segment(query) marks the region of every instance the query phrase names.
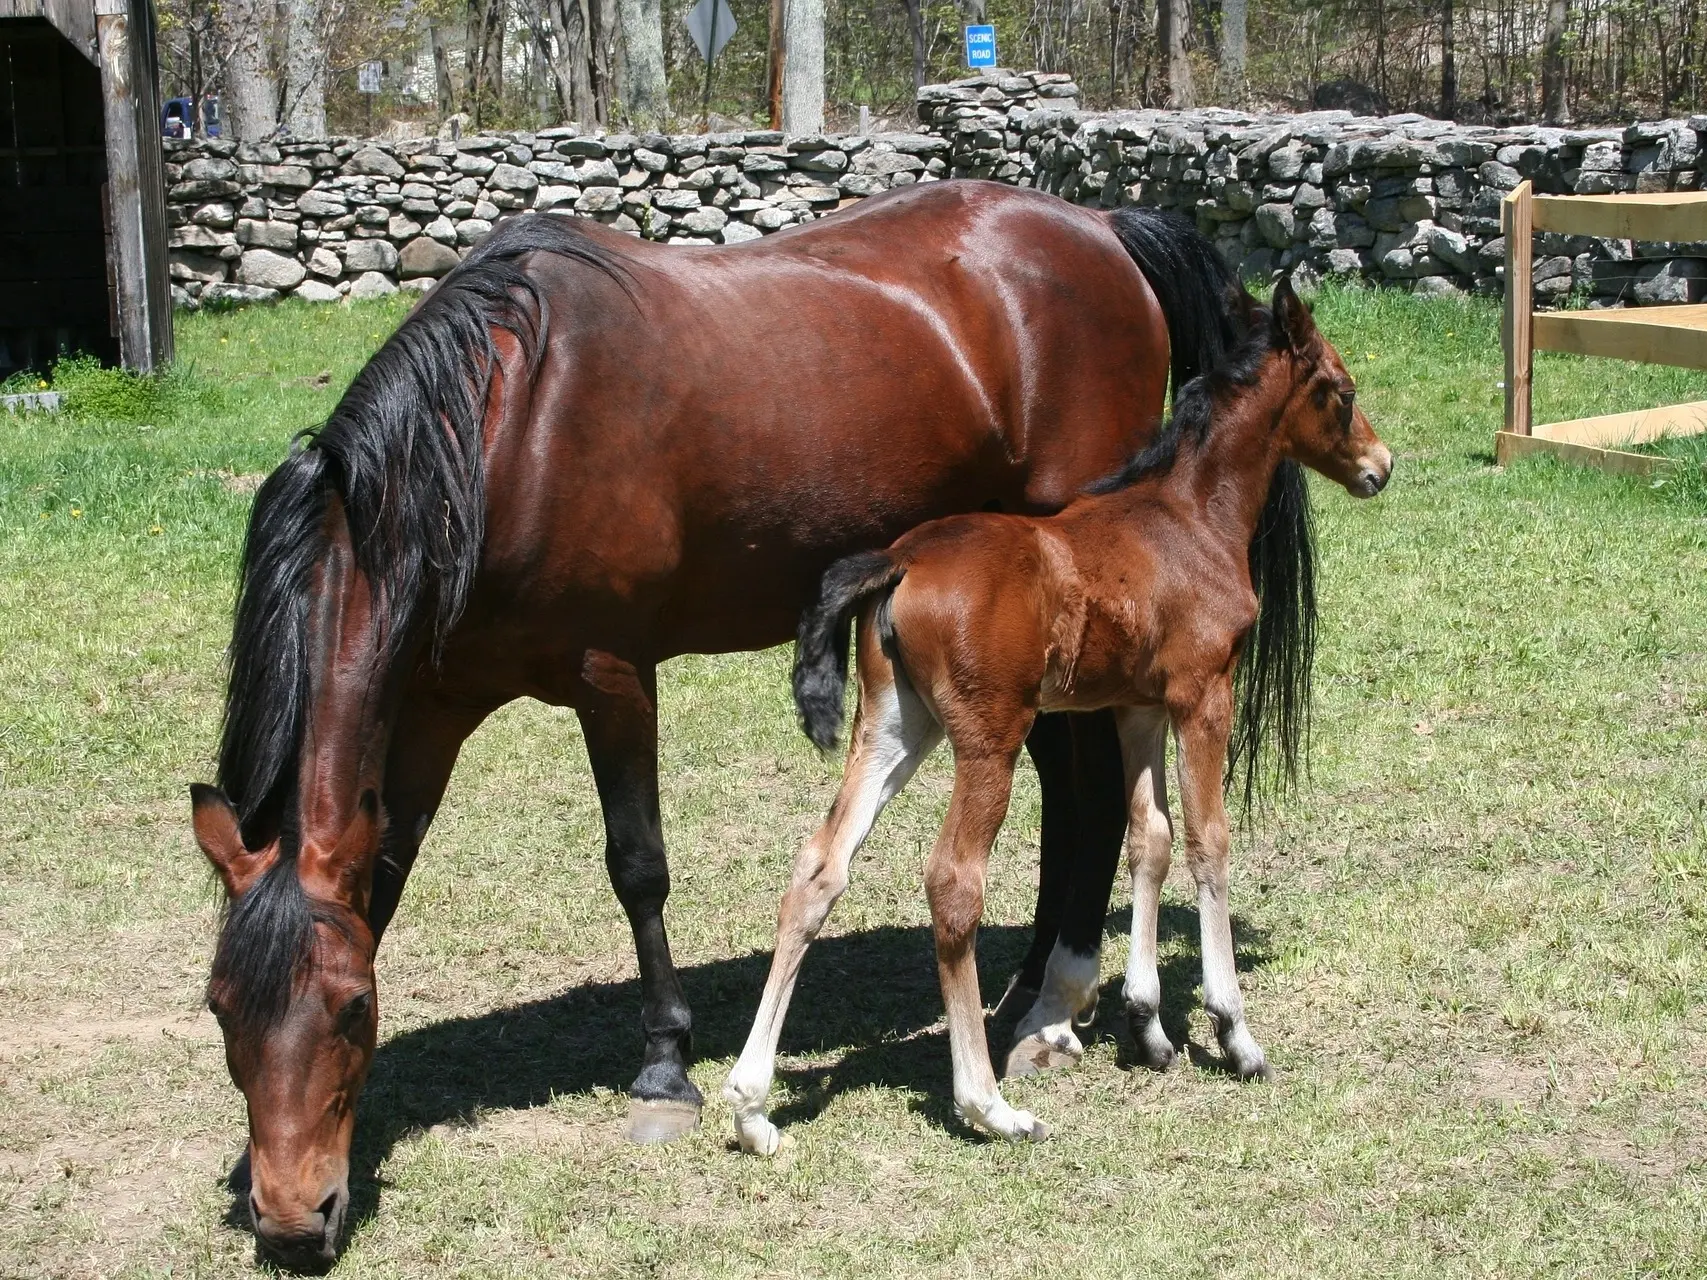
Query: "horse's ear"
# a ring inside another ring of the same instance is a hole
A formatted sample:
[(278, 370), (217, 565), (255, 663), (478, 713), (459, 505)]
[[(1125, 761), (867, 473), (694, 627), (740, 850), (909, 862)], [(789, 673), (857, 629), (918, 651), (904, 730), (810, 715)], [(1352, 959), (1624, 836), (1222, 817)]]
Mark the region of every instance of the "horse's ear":
[(194, 783), (190, 789), (193, 828), (197, 843), (221, 879), (231, 899), (241, 898), (278, 855), (276, 843), (259, 852), (250, 852), (243, 843), (238, 814), (226, 795), (219, 788)]
[(300, 855), (302, 872), (306, 878), (319, 878), (330, 896), (341, 901), (352, 901), (357, 896), (365, 896), (367, 886), (371, 884), (372, 856), (378, 849), (382, 826), (378, 796), (372, 788), (367, 788), (359, 796), (356, 813), (332, 849), (318, 856)]
[(1276, 327), (1290, 349), (1302, 353), (1319, 337), (1312, 315), (1294, 289), (1290, 271), (1280, 277), (1273, 292), (1273, 312)]

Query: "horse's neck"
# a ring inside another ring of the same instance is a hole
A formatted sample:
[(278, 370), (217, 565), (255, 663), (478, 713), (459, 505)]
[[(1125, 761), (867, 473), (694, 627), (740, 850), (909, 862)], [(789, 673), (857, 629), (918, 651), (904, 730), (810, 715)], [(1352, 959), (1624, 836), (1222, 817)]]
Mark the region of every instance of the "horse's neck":
[(355, 818), (362, 792), (381, 786), (394, 681), (390, 679), (390, 658), (374, 615), (374, 600), (367, 578), (358, 570), (349, 542), (334, 538), (315, 574), (315, 588), (308, 628), (309, 699), (298, 763), (297, 814), (299, 837), (303, 845), (332, 850)]

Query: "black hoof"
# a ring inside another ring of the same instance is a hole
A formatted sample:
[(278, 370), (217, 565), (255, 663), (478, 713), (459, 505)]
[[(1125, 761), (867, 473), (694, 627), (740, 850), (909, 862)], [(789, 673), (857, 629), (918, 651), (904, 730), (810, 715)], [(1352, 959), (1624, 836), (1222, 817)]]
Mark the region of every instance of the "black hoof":
[(1128, 1019), (1131, 1035), (1135, 1045), (1137, 1062), (1147, 1069), (1165, 1073), (1173, 1067), (1179, 1056), (1176, 1048), (1161, 1029), (1155, 1010), (1138, 1005), (1128, 1005)]
[(625, 1132), (629, 1141), (639, 1145), (648, 1145), (668, 1143), (696, 1131), (700, 1122), (701, 1108), (691, 1103), (668, 1100), (652, 1100), (632, 1098)]

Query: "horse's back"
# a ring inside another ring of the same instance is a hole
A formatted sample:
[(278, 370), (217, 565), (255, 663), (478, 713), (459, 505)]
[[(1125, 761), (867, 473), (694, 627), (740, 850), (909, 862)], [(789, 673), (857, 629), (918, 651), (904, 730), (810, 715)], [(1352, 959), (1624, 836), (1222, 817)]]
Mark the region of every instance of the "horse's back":
[(663, 653), (760, 646), (785, 637), (826, 563), (845, 552), (887, 544), (903, 530), (945, 513), (983, 508), (1050, 510), (1121, 461), (1159, 416), (1166, 379), (1167, 328), (1152, 293), (1101, 215), (1039, 193), (988, 183), (944, 181), (874, 196), (833, 217), (742, 245), (701, 248), (656, 245), (593, 226), (576, 229), (613, 267), (594, 271), (578, 256), (540, 251), (527, 263), (548, 305), (546, 354), (528, 388), (488, 425), (489, 548), (494, 567), (545, 573), (557, 596), (580, 589), (630, 603)]

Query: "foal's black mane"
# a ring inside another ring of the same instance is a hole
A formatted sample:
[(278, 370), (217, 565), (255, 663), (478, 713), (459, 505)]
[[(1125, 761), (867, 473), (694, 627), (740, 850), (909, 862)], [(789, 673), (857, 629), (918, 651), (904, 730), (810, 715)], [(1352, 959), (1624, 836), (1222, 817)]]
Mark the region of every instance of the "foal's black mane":
[(1215, 408), (1230, 401), (1242, 390), (1256, 384), (1266, 358), (1275, 350), (1276, 341), (1269, 308), (1251, 305), (1251, 322), (1235, 343), (1210, 368), (1175, 389), (1171, 415), (1150, 443), (1131, 457), (1120, 470), (1089, 485), (1083, 492), (1094, 495), (1116, 492), (1149, 477), (1168, 472), (1176, 462), (1182, 444), (1195, 450), (1207, 443), (1213, 426)]
[[(1295, 786), (1300, 762), (1307, 757), (1316, 620), (1314, 531), (1303, 467), (1284, 458), (1275, 472), (1249, 551), (1250, 576), (1258, 599), (1258, 617), (1245, 641), (1236, 675), (1237, 716), (1226, 765), (1226, 782), (1231, 783), (1242, 774), (1242, 800), (1247, 817), (1270, 795)], [(1217, 412), (1258, 380), (1263, 365), (1280, 341), (1271, 309), (1254, 303), (1241, 289), (1235, 307), (1245, 315), (1244, 333), (1210, 368), (1175, 390), (1172, 415), (1154, 440), (1118, 471), (1086, 488), (1088, 494), (1108, 494), (1172, 470), (1182, 448), (1195, 451), (1208, 444)]]
[(493, 331), (504, 330), (519, 340), (531, 379), (543, 347), (549, 315), (548, 301), (525, 261), (535, 252), (555, 254), (594, 268), (627, 287), (622, 259), (567, 218), (538, 214), (506, 221), (430, 293), (358, 374), (323, 427), (303, 432), (258, 492), (251, 512), (240, 574), (217, 778), (237, 810), (248, 848), (280, 840), (277, 863), (226, 914), (212, 976), (232, 991), (233, 1014), (249, 1025), (267, 1026), (287, 1009), (295, 970), (311, 948), (313, 923), (337, 914), (309, 901), (296, 874), (295, 797), (297, 765), (313, 669), (308, 623), (313, 572), (329, 548), (328, 499), (337, 495), (357, 563), (372, 584), (375, 616), (389, 663), (427, 642), (435, 655), (468, 600), (484, 539), (482, 424), (498, 354)]

